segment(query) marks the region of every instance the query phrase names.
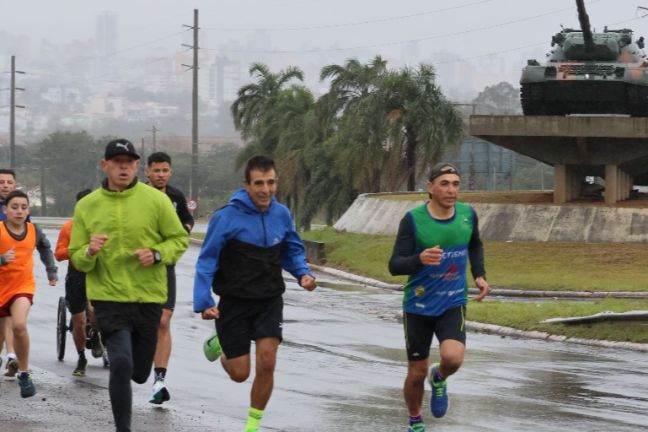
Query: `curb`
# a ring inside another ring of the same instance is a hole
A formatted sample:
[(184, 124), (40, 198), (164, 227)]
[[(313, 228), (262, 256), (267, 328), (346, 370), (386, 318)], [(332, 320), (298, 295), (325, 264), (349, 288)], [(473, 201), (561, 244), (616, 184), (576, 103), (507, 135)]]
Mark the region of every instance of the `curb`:
[(572, 343), (589, 346), (598, 347), (623, 349), (642, 352), (648, 352), (648, 344), (642, 343), (623, 342), (591, 339), (575, 338), (559, 335), (554, 335), (546, 332), (534, 331), (524, 331), (508, 327), (482, 323), (467, 320), (466, 325), (469, 330), (489, 334), (494, 334), (513, 337), (559, 342)]
[(309, 263), (310, 268), (317, 271), (334, 276), (357, 282), (363, 285), (376, 287), (386, 289), (401, 291), (403, 290), (403, 285), (399, 284), (392, 284), (366, 277), (346, 272), (341, 270)]
[[(648, 344), (602, 340), (575, 338), (559, 335), (555, 335), (545, 332), (520, 330), (513, 328), (471, 321), (467, 321), (466, 325), (469, 330), (482, 333), (521, 338), (570, 343), (596, 347), (624, 349), (641, 352), (648, 352)], [(615, 293), (603, 292), (578, 292), (531, 291), (500, 289), (492, 289), (490, 295), (498, 296), (543, 298), (648, 298), (648, 293), (619, 292)], [(403, 284), (392, 284), (332, 268), (308, 263), (310, 268), (323, 273), (353, 281), (363, 285), (398, 291), (403, 291)], [(189, 239), (194, 244), (201, 245), (203, 240), (195, 239)], [(469, 291), (472, 294), (479, 291), (472, 287)]]
[[(582, 299), (593, 298), (648, 299), (648, 292), (612, 292), (590, 291), (545, 291), (523, 290), (492, 288), (488, 296), (518, 297), (541, 298), (577, 298)], [(339, 277), (359, 283), (363, 285), (400, 291), (404, 290), (402, 284), (393, 284), (332, 268), (308, 263), (313, 270)], [(469, 294), (476, 294), (480, 291), (475, 288), (469, 288)]]

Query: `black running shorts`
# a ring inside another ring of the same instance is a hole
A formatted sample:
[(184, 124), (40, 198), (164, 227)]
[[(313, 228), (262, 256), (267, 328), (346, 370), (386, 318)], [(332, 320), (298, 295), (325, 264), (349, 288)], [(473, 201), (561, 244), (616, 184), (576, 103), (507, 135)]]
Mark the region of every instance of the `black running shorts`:
[(166, 309), (174, 310), (176, 301), (176, 284), (175, 265), (166, 265), (167, 273), (167, 281), (168, 293), (167, 302), (161, 306)]
[(148, 350), (151, 346), (154, 352), (157, 342), (157, 335), (161, 314), (161, 305), (154, 303), (127, 303), (106, 301), (92, 300), (92, 302), (99, 329), (103, 336), (107, 338), (113, 333), (123, 329), (132, 333), (133, 345), (142, 345), (137, 349)]
[(433, 336), (436, 335), (439, 344), (447, 339), (456, 340), (464, 344), (466, 340), (465, 323), (465, 317), (466, 305), (447, 310), (442, 315), (434, 317), (410, 313), (406, 313), (404, 319), (404, 324), (405, 336), (408, 360), (413, 361), (428, 359)]
[(68, 269), (65, 280), (65, 296), (69, 310), (72, 315), (78, 314), (86, 311), (87, 306), (85, 273), (80, 272), (70, 265), (68, 265)]
[(226, 358), (233, 358), (249, 354), (251, 347), (251, 342), (261, 338), (272, 337), (282, 340), (283, 310), (283, 298), (279, 296), (270, 299), (260, 300), (239, 299), (228, 297), (221, 297), (218, 306), (221, 317), (215, 321), (216, 328), (220, 343)]

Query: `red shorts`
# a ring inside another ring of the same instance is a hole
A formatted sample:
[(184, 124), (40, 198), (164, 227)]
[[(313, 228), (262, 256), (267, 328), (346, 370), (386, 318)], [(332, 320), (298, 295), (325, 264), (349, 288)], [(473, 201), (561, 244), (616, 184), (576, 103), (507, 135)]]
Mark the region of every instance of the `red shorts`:
[(8, 302), (1, 306), (0, 307), (0, 318), (4, 317), (11, 316), (11, 311), (10, 309), (12, 305), (18, 298), (23, 297), (27, 298), (33, 306), (33, 294), (28, 294), (24, 293), (26, 294), (17, 294), (12, 297)]

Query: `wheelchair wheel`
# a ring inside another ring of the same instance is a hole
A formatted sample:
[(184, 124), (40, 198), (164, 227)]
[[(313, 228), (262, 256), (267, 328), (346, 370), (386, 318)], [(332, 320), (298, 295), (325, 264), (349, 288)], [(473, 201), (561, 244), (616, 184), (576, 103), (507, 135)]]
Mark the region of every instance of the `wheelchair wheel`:
[(57, 357), (59, 361), (63, 361), (65, 353), (66, 334), (68, 330), (67, 321), (66, 315), (67, 315), (66, 305), (66, 301), (64, 297), (60, 297), (58, 302), (57, 319), (57, 339), (56, 343), (57, 351)]

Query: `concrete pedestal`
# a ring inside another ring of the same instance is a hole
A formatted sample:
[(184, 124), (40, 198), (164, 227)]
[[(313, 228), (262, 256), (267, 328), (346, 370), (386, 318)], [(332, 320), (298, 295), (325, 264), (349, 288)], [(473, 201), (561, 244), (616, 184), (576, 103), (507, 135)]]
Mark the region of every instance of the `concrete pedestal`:
[(613, 116), (470, 116), (470, 134), (553, 166), (555, 175), (554, 203), (564, 203), (578, 198), (585, 176), (597, 176), (605, 179), (605, 202), (609, 204), (628, 199), (633, 185), (648, 185), (648, 118), (634, 118)]

